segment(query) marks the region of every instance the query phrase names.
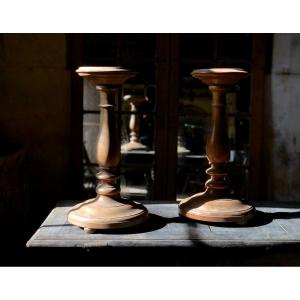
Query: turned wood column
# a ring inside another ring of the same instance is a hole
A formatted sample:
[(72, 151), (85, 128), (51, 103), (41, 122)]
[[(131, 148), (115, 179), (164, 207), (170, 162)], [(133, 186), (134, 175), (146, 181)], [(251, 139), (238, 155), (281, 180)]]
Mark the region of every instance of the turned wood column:
[(240, 69), (236, 69), (214, 68), (215, 69), (202, 69), (193, 71), (192, 76), (202, 81), (209, 86), (212, 96), (212, 110), (211, 127), (206, 146), (206, 153), (210, 166), (206, 172), (210, 177), (205, 184), (206, 188), (203, 193), (199, 193), (181, 201), (179, 205), (179, 213), (182, 215), (192, 219), (211, 222), (233, 222), (242, 224), (254, 216), (255, 212), (254, 207), (239, 200), (230, 198), (230, 189), (228, 183), (228, 162), (230, 157), (229, 140), (228, 142), (226, 115), (226, 105), (225, 96), (227, 91), (229, 91), (231, 86), (247, 76), (247, 72)]
[(228, 138), (227, 133), (226, 110), (226, 105), (225, 94), (229, 89), (226, 87), (213, 85), (208, 87), (212, 94), (212, 108), (211, 129), (207, 139), (206, 150), (207, 157), (211, 167), (206, 171), (209, 176), (210, 174), (210, 179), (206, 182), (205, 186), (213, 189), (218, 190), (219, 194), (223, 193), (225, 195), (227, 194), (229, 188), (227, 178), (227, 163), (230, 157), (230, 152)]
[(147, 219), (148, 213), (145, 207), (133, 201), (122, 199), (120, 195), (119, 165), (120, 159), (120, 139), (115, 116), (115, 107), (120, 87), (127, 79), (136, 75), (136, 73), (116, 67), (81, 67), (76, 71), (79, 75), (88, 79), (94, 82), (100, 97), (100, 108), (101, 112), (100, 119), (100, 129), (97, 144), (96, 155), (100, 170), (97, 176), (99, 183), (96, 189), (96, 197), (79, 204), (72, 208), (68, 216), (69, 222), (85, 229), (88, 233), (92, 233), (97, 229), (114, 229), (134, 226), (143, 222)]
[(103, 86), (97, 85), (96, 88), (100, 95), (100, 105), (99, 105), (101, 112), (99, 137), (98, 138), (96, 153), (97, 162), (100, 166), (100, 170), (96, 176), (99, 180), (99, 184), (96, 188), (97, 197), (95, 198), (106, 202), (113, 202), (120, 199), (119, 176), (119, 172), (118, 168), (120, 160), (120, 143), (119, 136), (116, 124), (117, 124), (115, 116), (115, 104), (118, 93), (118, 87), (110, 86)]

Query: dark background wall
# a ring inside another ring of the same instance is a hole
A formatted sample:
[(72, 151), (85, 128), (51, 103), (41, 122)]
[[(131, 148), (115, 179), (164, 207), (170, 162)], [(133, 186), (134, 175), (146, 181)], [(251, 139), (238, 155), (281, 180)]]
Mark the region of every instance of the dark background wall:
[[(24, 180), (27, 184), (26, 189), (22, 191), (22, 187), (18, 186), (18, 181), (5, 187), (11, 191), (9, 201), (14, 203), (10, 204), (12, 210), (25, 201), (25, 207), (29, 208), (29, 220), (42, 218), (57, 201), (67, 196), (70, 159), (70, 70), (67, 70), (66, 34), (0, 34), (0, 132), (1, 148), (6, 150), (6, 154), (13, 154), (12, 144), (20, 144), (23, 148), (23, 153), (25, 157), (26, 167), (23, 166), (24, 160), (17, 159), (12, 170), (6, 169), (1, 169), (2, 175), (5, 176), (4, 172), (17, 172), (22, 169)], [(17, 190), (21, 191), (22, 197), (13, 197), (12, 193)], [(19, 223), (19, 216), (11, 215), (11, 219), (16, 218), (14, 223)], [(7, 160), (9, 156), (2, 155), (2, 161)]]

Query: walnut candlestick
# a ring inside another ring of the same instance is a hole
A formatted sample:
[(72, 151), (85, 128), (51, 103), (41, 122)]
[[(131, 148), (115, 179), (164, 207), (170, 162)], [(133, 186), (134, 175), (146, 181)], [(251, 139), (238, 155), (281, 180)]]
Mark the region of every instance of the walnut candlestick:
[(247, 72), (240, 69), (234, 69), (217, 68), (213, 69), (205, 69), (195, 70), (190, 74), (208, 85), (213, 97), (212, 104), (212, 124), (211, 129), (206, 146), (206, 151), (210, 166), (206, 172), (211, 178), (205, 183), (206, 189), (203, 193), (199, 193), (181, 201), (179, 205), (179, 213), (182, 215), (192, 219), (211, 222), (232, 222), (242, 224), (254, 216), (255, 212), (254, 207), (239, 200), (230, 198), (230, 191), (227, 180), (228, 174), (227, 163), (229, 160), (230, 152), (227, 133), (226, 116), (225, 110), (226, 106), (225, 97), (225, 93), (229, 90), (231, 86), (247, 76)]
[(97, 196), (73, 207), (68, 216), (69, 222), (82, 228), (89, 233), (93, 233), (97, 229), (113, 229), (129, 227), (142, 223), (147, 219), (148, 213), (145, 207), (133, 201), (122, 199), (120, 195), (119, 167), (120, 157), (120, 139), (116, 124), (115, 115), (115, 103), (119, 88), (127, 79), (136, 75), (136, 73), (116, 67), (81, 67), (76, 71), (80, 76), (85, 77), (96, 84), (96, 88), (100, 95), (101, 122), (97, 145), (97, 161), (101, 168), (100, 172), (96, 176), (101, 181), (96, 190)]

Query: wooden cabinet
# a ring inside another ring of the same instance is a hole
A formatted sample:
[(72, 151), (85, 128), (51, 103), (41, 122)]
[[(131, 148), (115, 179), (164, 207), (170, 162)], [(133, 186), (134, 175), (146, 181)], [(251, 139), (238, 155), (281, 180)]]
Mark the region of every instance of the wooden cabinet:
[[(207, 162), (204, 149), (210, 116), (210, 96), (206, 87), (189, 74), (195, 69), (210, 67), (227, 67), (244, 68), (250, 73), (249, 77), (235, 86), (227, 96), (228, 112), (228, 131), (231, 143), (232, 192), (244, 199), (259, 200), (263, 191), (262, 180), (263, 173), (261, 159), (264, 93), (265, 67), (268, 59), (267, 52), (268, 35), (260, 34), (83, 34), (81, 35), (69, 35), (69, 54), (72, 72), (80, 65), (119, 65), (139, 72), (139, 76), (128, 81), (124, 86), (117, 110), (123, 143), (129, 140), (129, 131), (130, 107), (121, 97), (125, 95), (145, 92), (148, 100), (136, 115), (141, 125), (140, 137), (147, 146), (149, 150), (122, 154), (121, 165), (121, 184), (128, 197), (139, 199), (152, 199), (175, 200), (202, 190), (206, 177)], [(93, 108), (93, 99), (92, 88), (73, 76), (72, 117), (72, 142), (77, 149), (72, 155), (73, 167), (73, 181), (75, 186), (84, 188), (85, 193), (94, 191), (93, 182), (88, 178), (94, 178), (93, 174), (96, 166), (93, 161), (93, 137), (97, 131), (93, 126), (98, 126), (98, 109)], [(83, 144), (84, 152), (77, 148)], [(79, 189), (75, 190), (78, 198)]]

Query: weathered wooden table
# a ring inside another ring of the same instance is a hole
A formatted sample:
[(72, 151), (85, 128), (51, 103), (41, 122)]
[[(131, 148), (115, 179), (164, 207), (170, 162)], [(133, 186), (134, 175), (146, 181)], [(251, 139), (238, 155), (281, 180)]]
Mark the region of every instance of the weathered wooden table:
[[(256, 203), (257, 213), (255, 218), (249, 222), (247, 226), (206, 224), (186, 219), (178, 216), (178, 208), (177, 203), (160, 203), (154, 202), (146, 204), (150, 214), (149, 221), (140, 227), (109, 232), (105, 231), (89, 234), (67, 222), (67, 213), (75, 202), (60, 202), (49, 215), (41, 226), (27, 243), (27, 247), (37, 249), (47, 248), (50, 256), (57, 252), (56, 258), (60, 257), (61, 250), (66, 254), (55, 264), (90, 265), (300, 265), (300, 204), (272, 203)], [(110, 253), (120, 253), (118, 260), (110, 261)], [(81, 249), (79, 253), (72, 255), (71, 249)], [(47, 259), (42, 263), (47, 265)]]

